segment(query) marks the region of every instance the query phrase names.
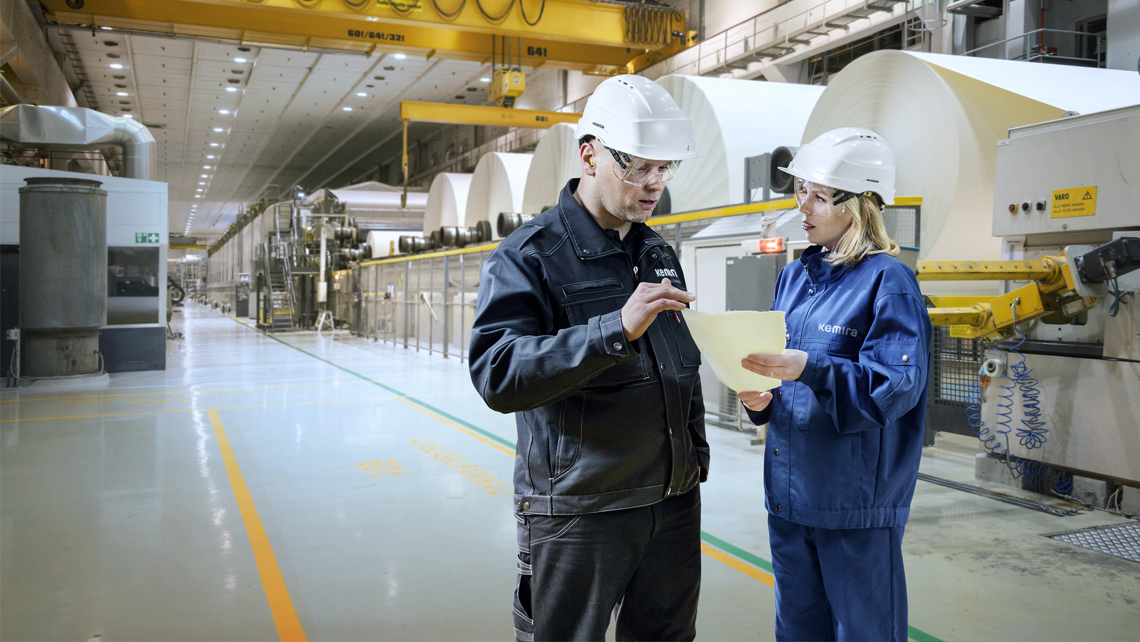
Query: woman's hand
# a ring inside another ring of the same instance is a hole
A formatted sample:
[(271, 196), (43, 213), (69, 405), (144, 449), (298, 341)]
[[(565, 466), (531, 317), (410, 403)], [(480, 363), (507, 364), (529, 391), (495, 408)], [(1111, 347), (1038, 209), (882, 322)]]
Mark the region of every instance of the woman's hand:
[(797, 380), (805, 368), (808, 356), (806, 352), (792, 349), (786, 349), (779, 355), (752, 354), (742, 360), (741, 364), (745, 369), (758, 374), (783, 381), (793, 381)]
[(738, 397), (745, 406), (751, 410), (757, 412), (764, 410), (768, 406), (772, 399), (772, 392), (745, 391), (738, 393)]

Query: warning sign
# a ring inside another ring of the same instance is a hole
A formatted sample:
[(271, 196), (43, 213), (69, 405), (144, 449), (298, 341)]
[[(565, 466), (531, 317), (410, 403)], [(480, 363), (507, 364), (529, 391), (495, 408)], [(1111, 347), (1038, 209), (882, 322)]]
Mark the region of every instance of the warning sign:
[(1084, 216), (1091, 216), (1095, 214), (1097, 186), (1085, 186), (1053, 191), (1051, 218), (1062, 218)]

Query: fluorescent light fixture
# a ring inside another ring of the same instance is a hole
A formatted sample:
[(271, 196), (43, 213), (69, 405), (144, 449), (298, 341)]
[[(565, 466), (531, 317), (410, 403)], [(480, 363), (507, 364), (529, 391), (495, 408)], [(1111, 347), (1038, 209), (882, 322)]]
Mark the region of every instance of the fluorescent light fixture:
[(237, 92), (238, 88), (230, 86), (225, 88), (225, 91), (232, 93)]
[(215, 155), (207, 155), (206, 158), (209, 159), (214, 159), (215, 157)]
[(362, 92), (356, 92), (356, 96), (361, 97), (366, 97), (368, 96), (367, 92), (360, 91)]
[(238, 57), (234, 59), (234, 62), (239, 63), (243, 63), (247, 62), (247, 59), (242, 57)]
[(214, 133), (215, 132), (220, 133), (224, 131), (224, 129), (220, 127), (217, 127), (213, 128)]
[(213, 142), (212, 142), (208, 144), (212, 147), (219, 147), (219, 143)]
[(205, 190), (202, 188), (197, 188), (196, 191), (198, 192), (202, 192)]
[(119, 96), (126, 96), (130, 95), (128, 93), (123, 91), (116, 92), (116, 95)]
[(230, 113), (230, 111), (226, 109), (220, 109), (218, 112), (219, 114), (226, 115)]
[(406, 55), (402, 53), (395, 53), (394, 55), (395, 59), (400, 60), (406, 59)]
[(207, 174), (203, 174), (199, 176), (202, 178), (207, 178), (210, 176)]
[(204, 164), (203, 169), (211, 169), (211, 166), (209, 165), (205, 165)]
[(196, 196), (195, 194), (195, 198), (200, 198), (203, 196), (199, 194), (197, 194)]
[(341, 108), (343, 109), (341, 110), (348, 112), (353, 110), (353, 108), (349, 106), (345, 106)]
[(480, 82), (489, 83), (491, 80), (491, 78), (487, 77), (481, 77), (480, 80)]
[(113, 63), (108, 66), (113, 69), (123, 69), (123, 65), (119, 63)]
[(306, 193), (302, 191), (300, 192), (298, 192), (298, 197), (300, 197), (302, 198), (306, 196)]

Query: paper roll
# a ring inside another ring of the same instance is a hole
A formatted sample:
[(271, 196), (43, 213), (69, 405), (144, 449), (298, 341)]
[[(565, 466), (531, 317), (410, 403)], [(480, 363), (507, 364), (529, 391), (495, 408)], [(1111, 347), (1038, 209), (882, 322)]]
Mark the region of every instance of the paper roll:
[(399, 239), (403, 236), (420, 236), (420, 232), (398, 231), (369, 231), (367, 234), (367, 243), (370, 249), (370, 258), (375, 259), (386, 258), (399, 252)]
[(431, 183), (425, 208), (423, 229), (425, 237), (445, 226), (459, 226), (464, 224), (468, 195), (473, 176), (472, 174), (451, 173), (441, 173), (436, 176)]
[[(919, 258), (926, 260), (999, 260), (1000, 240), (992, 236), (997, 145), (1010, 128), (1061, 118), (1069, 111), (1087, 113), (1140, 103), (1140, 76), (1132, 72), (900, 51), (880, 51), (860, 57), (833, 77), (812, 113), (803, 136), (803, 143), (840, 126), (866, 127), (880, 134), (893, 150), (897, 167), (896, 194), (922, 197)], [(923, 291), (945, 293), (980, 290), (977, 283), (923, 282)], [(1057, 150), (1055, 162), (1064, 163), (1064, 150)]]
[(488, 221), (494, 234), (494, 238), (500, 238), (495, 230), (498, 216), (501, 212), (516, 213), (521, 211), (523, 194), (529, 167), (533, 158), (532, 154), (489, 152), (480, 159), (472, 176), (471, 183), (467, 198), (466, 215), (460, 226), (472, 227), (481, 221)]
[(809, 117), (825, 88), (819, 86), (677, 75), (667, 75), (657, 81), (667, 90), (691, 121), (700, 157), (685, 161), (669, 184), (670, 208), (673, 213), (697, 210), (744, 202), (744, 159), (773, 151), (778, 146), (798, 146)]
[(557, 204), (559, 194), (568, 181), (581, 176), (581, 165), (578, 142), (574, 135), (575, 127), (567, 123), (558, 123), (551, 127), (540, 140), (536, 148), (527, 174), (521, 209), (521, 213), (535, 215), (541, 213), (544, 208)]
[(400, 212), (404, 210), (409, 210), (406, 215), (424, 212), (428, 199), (428, 194), (421, 192), (408, 192), (406, 207), (401, 207), (402, 191), (366, 191), (350, 189), (330, 189), (329, 192), (336, 196), (337, 200), (346, 205), (346, 213), (352, 216), (365, 216), (369, 210), (380, 212)]

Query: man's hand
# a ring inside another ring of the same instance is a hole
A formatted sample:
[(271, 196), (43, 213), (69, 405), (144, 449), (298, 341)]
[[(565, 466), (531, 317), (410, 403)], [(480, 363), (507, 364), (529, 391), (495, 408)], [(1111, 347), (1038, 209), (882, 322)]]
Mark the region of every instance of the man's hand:
[(745, 406), (751, 410), (758, 412), (763, 410), (768, 406), (772, 399), (772, 393), (767, 391), (763, 392), (752, 391), (738, 392), (738, 397)]
[(798, 350), (786, 349), (779, 355), (752, 354), (742, 360), (741, 365), (748, 370), (764, 376), (785, 381), (796, 381), (802, 373), (806, 365), (808, 353)]
[(685, 303), (695, 301), (695, 295), (672, 286), (668, 278), (658, 284), (641, 282), (621, 310), (621, 321), (627, 340), (633, 341), (640, 337), (649, 327), (658, 313), (664, 310), (685, 310)]

